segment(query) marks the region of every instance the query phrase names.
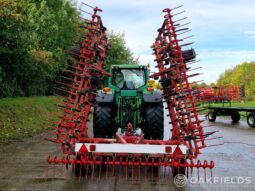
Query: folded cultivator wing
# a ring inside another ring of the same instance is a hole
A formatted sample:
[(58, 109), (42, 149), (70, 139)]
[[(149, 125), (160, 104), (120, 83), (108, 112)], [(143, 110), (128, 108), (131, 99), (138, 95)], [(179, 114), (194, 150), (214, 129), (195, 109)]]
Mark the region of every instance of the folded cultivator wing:
[[(87, 176), (89, 175), (101, 177), (103, 170), (107, 177), (110, 173), (113, 175), (124, 173), (126, 177), (144, 174), (147, 175), (148, 171), (153, 174), (157, 173), (159, 177), (170, 173), (174, 176), (178, 174), (188, 175), (188, 172), (192, 172), (194, 168), (206, 170), (206, 168), (212, 169), (214, 166), (213, 160), (209, 162), (197, 160), (199, 154), (201, 149), (206, 147), (204, 139), (214, 132), (204, 133), (199, 119), (190, 85), (188, 79), (196, 75), (187, 75), (188, 68), (186, 64), (194, 62), (195, 54), (193, 49), (183, 51), (182, 48), (191, 44), (179, 44), (184, 41), (179, 39), (178, 35), (186, 33), (189, 29), (180, 27), (184, 26), (172, 20), (174, 16), (171, 9), (164, 9), (164, 22), (162, 26), (158, 31), (158, 35), (152, 48), (156, 58), (158, 72), (151, 76), (160, 77), (166, 109), (169, 113), (172, 127), (170, 140), (145, 140), (143, 133), (139, 134), (134, 133), (131, 122), (127, 127), (126, 132), (123, 134), (117, 132), (114, 138), (95, 138), (89, 135), (88, 129), (89, 115), (93, 106), (102, 77), (111, 75), (103, 70), (104, 61), (106, 57), (108, 46), (106, 30), (102, 23), (101, 18), (98, 14), (101, 10), (98, 7), (94, 8), (91, 20), (85, 20), (85, 24), (81, 26), (84, 30), (84, 34), (78, 47), (70, 51), (74, 58), (70, 58), (73, 64), (69, 66), (71, 70), (65, 70), (69, 77), (63, 77), (64, 81), (58, 82), (63, 88), (55, 88), (59, 93), (63, 92), (67, 97), (63, 110), (63, 115), (57, 127), (56, 133), (56, 137), (53, 141), (59, 143), (63, 152), (64, 156), (60, 158), (48, 156), (47, 161), (51, 164), (59, 164), (72, 165), (73, 172), (78, 176)], [(70, 81), (69, 85), (66, 81)]]

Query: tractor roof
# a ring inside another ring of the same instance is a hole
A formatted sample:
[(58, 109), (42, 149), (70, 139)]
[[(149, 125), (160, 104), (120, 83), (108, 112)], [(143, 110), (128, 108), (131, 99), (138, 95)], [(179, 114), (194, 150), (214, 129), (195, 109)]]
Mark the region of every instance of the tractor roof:
[(137, 68), (141, 68), (142, 67), (146, 69), (147, 69), (147, 66), (143, 65), (133, 64), (124, 64), (122, 65), (112, 65), (111, 68), (135, 68), (135, 69)]

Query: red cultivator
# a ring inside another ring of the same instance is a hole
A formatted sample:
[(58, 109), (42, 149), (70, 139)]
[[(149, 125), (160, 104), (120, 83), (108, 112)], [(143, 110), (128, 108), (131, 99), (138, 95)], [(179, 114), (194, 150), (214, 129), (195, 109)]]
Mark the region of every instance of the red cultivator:
[(199, 88), (195, 91), (197, 91), (197, 95), (196, 98), (198, 101), (207, 102), (215, 102), (234, 101), (243, 101), (245, 98), (245, 93), (244, 86), (237, 86), (232, 84), (228, 84), (226, 85), (222, 85), (214, 87), (209, 87)]
[[(65, 70), (70, 76), (64, 77), (65, 81), (70, 79), (70, 85), (60, 81), (59, 84), (70, 88), (57, 88), (57, 90), (67, 94), (67, 98), (64, 106), (64, 113), (58, 126), (56, 132), (56, 137), (53, 141), (61, 144), (61, 148), (64, 154), (63, 158), (51, 157), (47, 158), (48, 163), (55, 164), (59, 164), (72, 165), (74, 173), (78, 176), (85, 176), (89, 175), (101, 177), (103, 169), (107, 175), (125, 172), (126, 177), (136, 174), (140, 175), (143, 171), (147, 175), (147, 167), (152, 173), (158, 173), (158, 176), (162, 176), (161, 169), (164, 177), (171, 168), (172, 175), (192, 173), (194, 168), (198, 169), (211, 169), (215, 166), (212, 160), (211, 162), (196, 160), (201, 149), (206, 147), (205, 143), (205, 139), (214, 132), (204, 133), (199, 119), (188, 79), (198, 74), (187, 75), (187, 63), (194, 62), (195, 54), (193, 49), (182, 51), (181, 48), (190, 44), (178, 44), (184, 40), (177, 39), (177, 35), (185, 33), (187, 29), (173, 21), (172, 9), (164, 9), (165, 19), (154, 44), (153, 48), (159, 72), (153, 75), (160, 77), (163, 90), (163, 96), (171, 119), (172, 129), (172, 136), (170, 140), (145, 140), (143, 134), (135, 134), (132, 128), (132, 124), (128, 124), (125, 134), (116, 133), (115, 138), (93, 138), (90, 134), (88, 125), (89, 121), (89, 115), (95, 99), (97, 89), (103, 76), (109, 76), (111, 75), (103, 70), (103, 64), (105, 59), (108, 46), (104, 27), (98, 14), (101, 10), (95, 7), (91, 20), (85, 20), (86, 24), (82, 26), (85, 32), (83, 39), (78, 48), (71, 52), (75, 57), (70, 59), (77, 65), (70, 65), (71, 70)], [(141, 170), (144, 166), (145, 171)]]

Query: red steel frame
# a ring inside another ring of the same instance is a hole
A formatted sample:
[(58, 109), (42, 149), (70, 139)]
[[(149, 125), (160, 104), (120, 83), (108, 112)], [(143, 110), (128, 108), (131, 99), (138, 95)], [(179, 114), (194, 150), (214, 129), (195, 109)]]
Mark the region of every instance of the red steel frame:
[[(160, 167), (177, 167), (178, 169), (182, 167), (189, 169), (197, 168), (210, 169), (214, 168), (214, 161), (207, 162), (206, 159), (202, 164), (200, 160), (195, 161), (201, 149), (206, 147), (205, 142), (205, 138), (211, 133), (203, 133), (203, 128), (197, 114), (194, 100), (188, 79), (194, 75), (186, 75), (187, 67), (183, 60), (182, 56), (181, 47), (186, 45), (180, 45), (177, 36), (178, 31), (182, 31), (184, 29), (177, 29), (177, 24), (172, 19), (173, 17), (171, 9), (163, 9), (165, 20), (154, 44), (153, 48), (159, 72), (152, 76), (160, 76), (163, 89), (163, 94), (171, 120), (172, 128), (172, 136), (170, 140), (144, 140), (143, 135), (135, 136), (128, 132), (123, 137), (116, 132), (116, 139), (94, 138), (88, 136), (87, 126), (89, 119), (89, 115), (94, 102), (97, 88), (93, 81), (101, 79), (103, 75), (108, 76), (111, 75), (103, 70), (103, 66), (108, 47), (107, 37), (102, 23), (101, 18), (97, 13), (102, 11), (96, 7), (90, 21), (86, 19), (86, 24), (81, 27), (85, 30), (85, 35), (78, 49), (79, 53), (70, 52), (76, 57), (70, 59), (77, 65), (71, 65), (72, 70), (65, 70), (73, 77), (64, 77), (64, 79), (70, 80), (70, 84), (59, 82), (59, 84), (69, 87), (69, 91), (63, 88), (56, 88), (57, 91), (65, 92), (68, 96), (64, 106), (64, 113), (58, 126), (56, 132), (56, 137), (53, 141), (61, 144), (61, 148), (64, 154), (63, 158), (51, 157), (47, 158), (48, 163), (59, 164), (71, 164), (75, 165), (80, 164), (86, 166), (86, 176), (89, 172), (89, 165), (92, 166), (92, 175), (94, 175), (95, 164), (100, 166), (99, 176), (101, 176), (101, 169), (102, 165), (106, 165), (106, 172), (108, 175), (108, 169), (111, 164), (114, 173), (115, 166), (126, 168), (126, 177), (128, 173), (128, 167), (132, 167), (132, 175), (134, 174), (133, 167), (139, 168), (139, 176), (141, 166), (151, 166)], [(89, 153), (82, 147), (78, 153), (74, 152), (75, 143), (106, 143), (110, 144), (119, 143), (125, 144), (129, 143), (136, 144), (169, 145), (185, 145), (188, 149), (188, 154), (184, 155), (178, 150), (169, 154), (158, 154), (154, 155), (140, 154), (126, 154), (114, 153), (110, 154), (102, 153)], [(77, 159), (76, 154), (80, 154), (81, 158)], [(128, 130), (132, 131), (132, 125)]]

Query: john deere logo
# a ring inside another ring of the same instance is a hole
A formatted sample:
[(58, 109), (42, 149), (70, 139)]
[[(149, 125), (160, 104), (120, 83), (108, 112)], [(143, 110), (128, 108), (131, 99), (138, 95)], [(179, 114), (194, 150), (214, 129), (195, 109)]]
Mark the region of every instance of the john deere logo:
[(178, 187), (184, 187), (187, 183), (187, 179), (185, 175), (179, 174), (175, 176), (174, 179), (174, 184)]

